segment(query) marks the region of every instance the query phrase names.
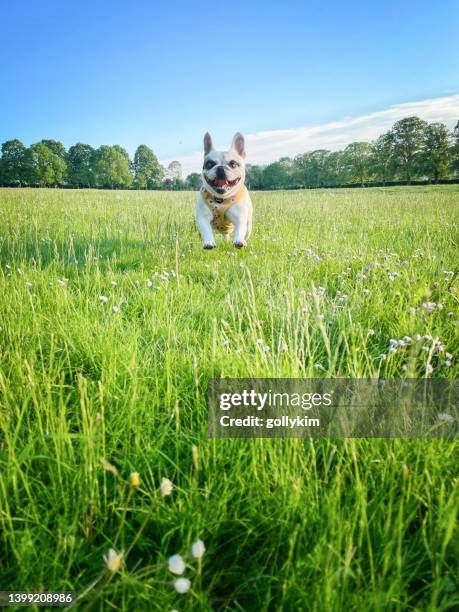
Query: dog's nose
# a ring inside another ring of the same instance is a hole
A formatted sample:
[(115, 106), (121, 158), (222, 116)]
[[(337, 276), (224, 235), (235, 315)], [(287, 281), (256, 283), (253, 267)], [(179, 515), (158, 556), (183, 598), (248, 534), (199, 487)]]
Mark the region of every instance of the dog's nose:
[(216, 178), (219, 179), (225, 179), (226, 177), (225, 170), (223, 166), (218, 166), (216, 170)]

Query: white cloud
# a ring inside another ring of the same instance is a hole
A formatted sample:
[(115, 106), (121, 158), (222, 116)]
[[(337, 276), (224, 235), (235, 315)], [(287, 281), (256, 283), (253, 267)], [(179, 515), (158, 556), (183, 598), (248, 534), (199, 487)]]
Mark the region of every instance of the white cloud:
[[(283, 156), (292, 156), (310, 150), (322, 148), (333, 150), (341, 149), (351, 142), (360, 140), (371, 141), (390, 128), (394, 122), (404, 117), (415, 115), (430, 122), (442, 122), (451, 127), (459, 120), (459, 93), (449, 96), (393, 105), (384, 110), (313, 126), (259, 132), (245, 135), (248, 159), (251, 164), (272, 162)], [(177, 159), (182, 164), (184, 177), (191, 172), (200, 172), (202, 160), (202, 151), (196, 151), (184, 156), (178, 156), (161, 162), (166, 165), (173, 159)]]

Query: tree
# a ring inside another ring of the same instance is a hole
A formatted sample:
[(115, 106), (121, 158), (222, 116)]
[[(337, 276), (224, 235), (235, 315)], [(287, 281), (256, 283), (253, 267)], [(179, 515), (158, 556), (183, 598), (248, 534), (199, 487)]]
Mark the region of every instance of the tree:
[(321, 149), (296, 156), (293, 162), (293, 173), (297, 183), (306, 187), (316, 187), (323, 186), (328, 184), (328, 159), (331, 151)]
[(194, 190), (198, 190), (200, 188), (201, 184), (201, 177), (199, 173), (192, 173), (187, 176), (187, 177), (186, 181), (190, 189)]
[(0, 180), (2, 184), (7, 185), (20, 184), (28, 184), (33, 181), (30, 152), (21, 141), (14, 139), (3, 143), (1, 148), (2, 154), (0, 161)]
[(94, 155), (94, 172), (97, 185), (114, 188), (114, 187), (129, 186), (132, 182), (132, 176), (130, 170), (129, 158), (126, 151), (117, 145), (111, 146), (103, 145), (97, 149)]
[(262, 183), (264, 188), (273, 189), (283, 187), (288, 184), (288, 176), (286, 171), (286, 167), (279, 160), (265, 167), (263, 171), (262, 179)]
[(59, 157), (64, 161), (66, 161), (66, 154), (67, 156), (66, 150), (63, 144), (59, 141), (54, 140), (50, 139), (44, 139), (39, 141), (46, 146), (51, 152)]
[(41, 141), (30, 148), (31, 158), (34, 180), (39, 184), (43, 186), (55, 186), (62, 182), (65, 176), (67, 168), (66, 163), (59, 156), (55, 154), (45, 145)]
[(95, 151), (91, 145), (78, 143), (70, 147), (67, 156), (67, 163), (68, 167), (67, 174), (67, 180), (71, 185), (80, 186), (85, 186), (89, 187), (94, 185), (94, 173), (93, 164)]
[(365, 142), (353, 142), (346, 147), (343, 155), (347, 173), (350, 181), (353, 182), (359, 182), (363, 184), (367, 181), (370, 175), (370, 160), (372, 152), (372, 144)]
[(424, 136), (427, 125), (427, 123), (417, 117), (414, 116), (402, 119), (395, 123), (391, 131), (393, 142), (393, 153), (395, 163), (402, 177), (409, 182), (419, 173), (421, 166), (424, 142)]
[(162, 176), (162, 169), (156, 156), (150, 148), (145, 145), (139, 145), (135, 153), (133, 166), (135, 186), (144, 189), (149, 188), (160, 183)]
[(346, 165), (343, 151), (335, 151), (329, 153), (325, 160), (324, 167), (324, 174), (328, 185), (339, 185), (346, 182)]
[(181, 179), (182, 172), (182, 168), (180, 162), (176, 161), (173, 161), (168, 165), (167, 170), (167, 174), (173, 179)]
[(436, 181), (440, 178), (448, 175), (448, 167), (450, 148), (450, 135), (446, 126), (441, 123), (430, 123), (425, 129), (425, 135), (424, 148), (422, 160), (422, 169), (428, 176)]
[(249, 189), (262, 189), (263, 171), (263, 167), (259, 165), (254, 165), (248, 164), (246, 167), (246, 177), (245, 181)]
[(370, 163), (370, 167), (376, 178), (382, 181), (385, 183), (392, 178), (394, 171), (394, 163), (393, 140), (392, 132), (390, 131), (383, 134), (373, 143), (373, 148)]
[(451, 168), (455, 174), (459, 174), (459, 120), (453, 130), (451, 135), (453, 143), (450, 150), (450, 162)]

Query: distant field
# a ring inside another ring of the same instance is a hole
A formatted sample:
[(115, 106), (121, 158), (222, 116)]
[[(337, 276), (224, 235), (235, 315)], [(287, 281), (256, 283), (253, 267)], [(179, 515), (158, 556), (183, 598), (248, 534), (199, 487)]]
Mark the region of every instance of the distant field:
[[(459, 186), (424, 187), (254, 192), (254, 232), (247, 249), (239, 252), (222, 240), (214, 252), (203, 251), (193, 222), (195, 193), (0, 189), (0, 524), (1, 528), (0, 589), (76, 591), (81, 597), (78, 609), (129, 610), (446, 610), (458, 607), (458, 443), (444, 440), (207, 440), (207, 380), (212, 377), (458, 377), (458, 282), (453, 273), (458, 263)], [(176, 594), (166, 558), (175, 553), (185, 554), (199, 537), (207, 548), (201, 564), (189, 557), (191, 588), (187, 594)], [(102, 557), (111, 547), (126, 553), (122, 573), (108, 577)], [(163, 497), (158, 490), (164, 476), (175, 484), (171, 495)], [(141, 488), (128, 485), (131, 471), (140, 472)], [(391, 353), (389, 339), (412, 339)]]

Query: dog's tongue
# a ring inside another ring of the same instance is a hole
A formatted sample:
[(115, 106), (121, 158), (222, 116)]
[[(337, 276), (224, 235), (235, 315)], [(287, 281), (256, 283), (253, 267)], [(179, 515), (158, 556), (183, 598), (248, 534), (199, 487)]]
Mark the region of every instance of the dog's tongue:
[(225, 179), (217, 179), (214, 181), (217, 186), (223, 186), (227, 184), (227, 180)]

